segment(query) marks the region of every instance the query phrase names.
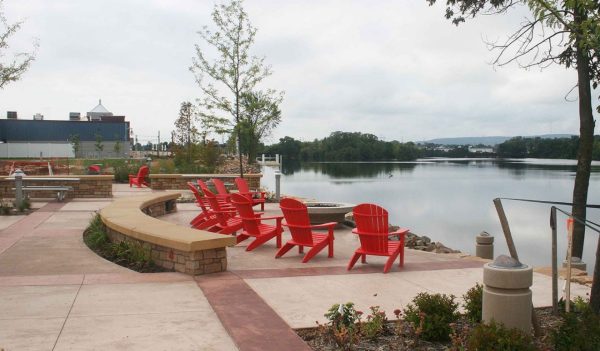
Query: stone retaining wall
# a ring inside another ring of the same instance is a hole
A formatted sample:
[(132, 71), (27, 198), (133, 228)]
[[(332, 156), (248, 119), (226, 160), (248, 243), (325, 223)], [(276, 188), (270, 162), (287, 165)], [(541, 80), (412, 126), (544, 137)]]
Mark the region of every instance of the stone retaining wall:
[[(198, 179), (205, 181), (215, 178), (222, 180), (224, 183), (229, 184), (229, 188), (235, 189), (234, 180), (239, 175), (209, 174), (150, 174), (149, 176), (151, 188), (157, 190), (188, 190), (187, 182), (194, 182)], [(263, 174), (245, 174), (244, 178), (248, 183), (250, 189), (260, 189), (260, 180)]]
[[(139, 201), (133, 198), (116, 201), (100, 212), (101, 217), (105, 225), (108, 236), (112, 242), (119, 242), (123, 241), (137, 243), (149, 252), (154, 263), (166, 269), (192, 275), (197, 275), (220, 272), (227, 270), (227, 263), (226, 246), (235, 245), (235, 238), (180, 226), (172, 223), (160, 221), (154, 218), (177, 211), (176, 199), (180, 196), (179, 192), (169, 194), (161, 194), (139, 197)], [(176, 247), (201, 247), (198, 249), (183, 250)], [(160, 237), (149, 236), (154, 228)], [(146, 236), (147, 240), (137, 239), (141, 236)]]
[[(110, 175), (76, 175), (68, 176), (62, 175), (60, 176), (34, 176), (37, 178), (79, 178), (79, 181), (67, 181), (63, 182), (57, 181), (46, 181), (42, 180), (30, 181), (23, 181), (24, 186), (73, 186), (73, 191), (66, 192), (66, 198), (108, 198), (112, 197), (112, 185), (114, 176)], [(14, 179), (0, 178), (0, 198), (15, 198), (15, 183)], [(56, 198), (56, 192), (52, 191), (30, 191), (28, 193), (31, 198)]]

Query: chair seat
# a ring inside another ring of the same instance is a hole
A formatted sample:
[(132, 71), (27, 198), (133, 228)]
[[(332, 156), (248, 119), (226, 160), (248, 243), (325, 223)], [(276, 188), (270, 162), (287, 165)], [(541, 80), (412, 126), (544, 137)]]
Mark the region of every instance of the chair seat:
[(375, 251), (370, 251), (366, 250), (361, 247), (354, 252), (358, 253), (371, 255), (388, 256), (389, 256), (398, 251), (401, 247), (400, 242), (398, 241), (389, 241), (388, 244), (388, 250), (387, 252), (383, 251), (379, 252)]
[(293, 238), (287, 242), (294, 245), (298, 245), (311, 247), (317, 245), (322, 242), (328, 240), (328, 235), (326, 234), (318, 234), (312, 233), (312, 243), (310, 243), (300, 242), (293, 239)]

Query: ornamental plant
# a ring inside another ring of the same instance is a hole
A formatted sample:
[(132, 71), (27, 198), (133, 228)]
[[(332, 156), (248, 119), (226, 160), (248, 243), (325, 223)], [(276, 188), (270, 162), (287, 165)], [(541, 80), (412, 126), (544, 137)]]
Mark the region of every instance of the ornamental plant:
[(454, 295), (419, 293), (413, 300), (404, 310), (405, 319), (413, 326), (417, 335), (427, 341), (446, 341), (450, 340), (451, 327), (450, 324), (455, 322), (460, 317), (457, 311), (458, 305), (455, 301)]
[(471, 321), (475, 323), (480, 323), (482, 319), (482, 303), (483, 289), (483, 285), (478, 283), (470, 289), (462, 296), (464, 301), (463, 306), (466, 312), (465, 314), (467, 318)]

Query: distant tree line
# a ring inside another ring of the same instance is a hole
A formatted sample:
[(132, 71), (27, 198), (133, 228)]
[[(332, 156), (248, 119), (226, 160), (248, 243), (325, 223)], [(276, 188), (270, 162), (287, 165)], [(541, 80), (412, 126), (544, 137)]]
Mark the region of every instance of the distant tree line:
[[(498, 145), (496, 150), (498, 157), (511, 158), (537, 158), (560, 159), (576, 159), (579, 145), (579, 136), (573, 136), (569, 138), (546, 139), (538, 137), (532, 138), (515, 137), (504, 142)], [(594, 140), (592, 156), (592, 160), (600, 160), (600, 136), (594, 136)]]
[(328, 137), (307, 142), (300, 141), (288, 136), (280, 139), (278, 143), (264, 147), (264, 153), (273, 154), (281, 154), (286, 158), (291, 160), (308, 161), (375, 161), (392, 160), (407, 161), (414, 160), (420, 157), (420, 150), (413, 142), (402, 143), (395, 141), (386, 142), (388, 141), (379, 140), (377, 136), (371, 134), (356, 132), (345, 132), (338, 131), (331, 133)]

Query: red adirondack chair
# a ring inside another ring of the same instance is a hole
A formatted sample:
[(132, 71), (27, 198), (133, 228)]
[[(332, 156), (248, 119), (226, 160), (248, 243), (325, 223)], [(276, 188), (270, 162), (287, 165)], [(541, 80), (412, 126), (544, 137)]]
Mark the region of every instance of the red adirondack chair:
[[(231, 200), (242, 219), (243, 227), (242, 233), (237, 236), (238, 240), (238, 243), (251, 237), (255, 237), (255, 240), (247, 246), (246, 251), (251, 251), (274, 237), (276, 238), (276, 244), (279, 249), (281, 246), (282, 222), (283, 216), (263, 217), (261, 218), (259, 213), (254, 212), (251, 201), (244, 196), (235, 193), (231, 195)], [(276, 226), (261, 223), (264, 220), (276, 220)]]
[(201, 208), (201, 213), (196, 216), (195, 218), (190, 221), (191, 227), (198, 229), (209, 229), (215, 225), (219, 222), (217, 216), (208, 209), (208, 203), (206, 199), (202, 197), (202, 196), (198, 190), (191, 181), (187, 183), (189, 188), (192, 192), (196, 200), (196, 204)]
[[(276, 254), (276, 258), (281, 257), (296, 245), (299, 247), (299, 253), (303, 253), (304, 246), (311, 247), (304, 257), (301, 263), (306, 263), (324, 248), (328, 246), (328, 257), (333, 257), (334, 251), (333, 240), (334, 242), (334, 228), (337, 222), (332, 222), (316, 225), (311, 225), (306, 205), (297, 200), (289, 198), (283, 198), (280, 202), (280, 206), (285, 218), (283, 225), (289, 228), (293, 240), (288, 241)], [(317, 228), (328, 228), (328, 234), (316, 233), (311, 231)]]
[[(350, 271), (359, 258), (362, 257), (362, 263), (366, 263), (366, 255), (388, 256), (389, 257), (384, 267), (384, 273), (387, 273), (393, 264), (396, 257), (400, 256), (399, 262), (399, 266), (403, 266), (404, 262), (404, 249), (405, 237), (409, 229), (402, 228), (394, 232), (389, 233), (388, 220), (388, 212), (383, 208), (374, 204), (361, 204), (354, 207), (353, 214), (356, 226), (352, 233), (358, 234), (361, 245), (355, 252), (348, 265), (347, 269)], [(388, 241), (389, 235), (399, 235), (399, 241)]]
[(220, 179), (212, 178), (211, 181), (213, 184), (218, 194), (217, 193), (216, 197), (227, 202), (230, 202), (230, 195), (231, 195), (228, 191), (224, 183)]
[(133, 184), (134, 185), (137, 185), (138, 188), (141, 188), (143, 184), (144, 185), (148, 187), (149, 187), (149, 183), (146, 182), (145, 179), (149, 172), (149, 170), (148, 166), (143, 166), (139, 168), (137, 175), (129, 175), (129, 184), (131, 188)]
[[(242, 218), (235, 215), (235, 210), (227, 209), (222, 208), (221, 204), (217, 199), (214, 193), (207, 189), (202, 189), (211, 207), (211, 211), (217, 218), (219, 222), (212, 227), (207, 230), (223, 234), (233, 234), (242, 228)], [(245, 239), (240, 239), (238, 235), (238, 243)]]
[(238, 193), (245, 196), (252, 201), (252, 206), (259, 204), (261, 205), (261, 211), (264, 211), (265, 197), (266, 192), (254, 191), (250, 191), (249, 187), (245, 179), (239, 177), (234, 180), (238, 189)]
[[(236, 210), (235, 209), (231, 203), (227, 201), (229, 197), (229, 194), (225, 197), (218, 195), (220, 194), (215, 194), (216, 197), (220, 204), (223, 209), (234, 210)], [(205, 193), (205, 189), (210, 190), (205, 182), (199, 179), (197, 181), (198, 186), (199, 186), (203, 193)], [(203, 199), (206, 206), (210, 206), (209, 205), (206, 198), (204, 197)]]

